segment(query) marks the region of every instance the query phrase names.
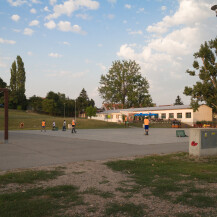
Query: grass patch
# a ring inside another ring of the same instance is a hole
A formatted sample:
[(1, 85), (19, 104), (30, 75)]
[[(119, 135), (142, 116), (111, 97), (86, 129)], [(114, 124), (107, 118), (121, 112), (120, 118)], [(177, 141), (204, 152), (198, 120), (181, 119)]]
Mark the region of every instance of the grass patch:
[(24, 192), (19, 192), (7, 194), (0, 194), (0, 216), (9, 217), (35, 217), (54, 216), (54, 214), (57, 216), (62, 216), (61, 209), (66, 208), (72, 206), (83, 204), (83, 201), (79, 194), (77, 190), (78, 190), (76, 186), (71, 186), (65, 185), (67, 186), (58, 186), (44, 189), (40, 188), (31, 189)]
[(101, 184), (106, 184), (110, 182), (108, 180), (104, 180), (98, 183)]
[(143, 209), (144, 206), (138, 205), (136, 205), (132, 203), (126, 203), (122, 204), (114, 203), (109, 203), (107, 206), (106, 211), (106, 215), (109, 216), (117, 216), (119, 214), (123, 214), (124, 216), (135, 217), (142, 217), (146, 214), (145, 213)]
[(17, 183), (20, 184), (30, 183), (34, 183), (37, 181), (46, 181), (52, 179), (54, 179), (64, 174), (64, 172), (58, 169), (57, 170), (47, 171), (43, 170), (37, 171), (30, 171), (16, 172), (12, 173), (10, 172), (3, 175), (0, 175), (0, 185), (3, 184)]
[[(187, 153), (178, 153), (180, 154), (175, 154), (159, 156), (150, 156), (133, 160), (123, 160), (111, 162), (105, 164), (116, 171), (121, 171), (131, 176), (136, 182), (140, 186), (145, 187), (149, 187), (152, 194), (163, 199), (167, 199), (175, 203), (181, 203), (192, 206), (203, 207), (215, 207), (217, 202), (216, 191), (212, 191), (214, 194), (214, 196), (209, 195), (209, 188), (207, 187), (209, 183), (217, 183), (217, 157), (205, 158), (200, 161), (190, 158)], [(195, 184), (203, 184), (204, 188), (197, 188)], [(127, 187), (118, 189), (126, 192), (128, 191)]]
[(97, 195), (103, 198), (110, 198), (114, 197), (114, 194), (110, 192), (101, 191), (93, 187), (92, 187), (90, 188), (89, 188), (82, 193), (84, 194), (88, 194)]
[[(46, 120), (46, 128), (51, 130), (53, 121), (55, 121), (56, 125), (59, 129), (60, 131), (62, 128), (64, 119), (66, 120), (67, 124), (71, 124), (73, 118), (55, 117), (43, 114), (33, 113), (35, 112), (29, 112), (17, 110), (13, 110), (9, 109), (9, 130), (20, 130), (20, 123), (23, 122), (24, 124), (24, 130), (37, 130), (41, 129), (41, 124), (42, 120)], [(110, 122), (95, 120), (76, 118), (77, 122), (77, 124), (76, 128), (81, 129), (91, 129), (110, 128), (123, 128), (124, 126), (123, 124), (119, 124)], [(4, 119), (4, 111), (1, 107), (0, 109), (0, 123), (3, 123)], [(0, 130), (3, 130), (3, 124), (0, 125)]]

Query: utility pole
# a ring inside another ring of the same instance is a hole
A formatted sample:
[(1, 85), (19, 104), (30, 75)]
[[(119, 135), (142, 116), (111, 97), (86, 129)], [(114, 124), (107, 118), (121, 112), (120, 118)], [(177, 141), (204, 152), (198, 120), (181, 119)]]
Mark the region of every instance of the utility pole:
[(76, 98), (75, 100), (75, 123), (76, 121)]
[(64, 120), (65, 118), (65, 102), (64, 104)]

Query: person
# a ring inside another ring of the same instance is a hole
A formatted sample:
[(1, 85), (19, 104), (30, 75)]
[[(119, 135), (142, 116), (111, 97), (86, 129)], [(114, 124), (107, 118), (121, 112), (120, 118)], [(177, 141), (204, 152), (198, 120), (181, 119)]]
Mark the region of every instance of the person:
[(62, 131), (66, 131), (66, 121), (64, 119)]
[(127, 126), (128, 122), (127, 116), (125, 116), (125, 121), (124, 119), (125, 123), (125, 128)]
[(143, 134), (148, 135), (149, 129), (149, 121), (148, 117), (145, 117), (144, 121), (144, 125), (145, 133)]
[(53, 125), (52, 130), (55, 130), (56, 129), (55, 122), (54, 120), (52, 125), (52, 127)]
[(45, 125), (46, 127), (46, 123), (44, 119), (42, 122), (42, 127), (41, 132), (44, 130), (46, 133)]
[(76, 133), (75, 126), (75, 120), (72, 120), (72, 129), (71, 133), (74, 133), (72, 132)]

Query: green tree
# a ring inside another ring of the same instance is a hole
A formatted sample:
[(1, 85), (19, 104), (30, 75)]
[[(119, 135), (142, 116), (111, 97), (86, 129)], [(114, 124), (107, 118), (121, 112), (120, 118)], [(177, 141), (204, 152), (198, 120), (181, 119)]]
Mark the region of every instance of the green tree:
[[(194, 54), (195, 59), (193, 63), (193, 70), (189, 70), (189, 68), (186, 72), (191, 76), (198, 76), (200, 80), (192, 87), (188, 87), (186, 86), (184, 90), (184, 94), (188, 96), (191, 96), (191, 105), (194, 110), (197, 110), (201, 102), (206, 104), (212, 108), (216, 113), (217, 109), (217, 65), (216, 61), (217, 51), (217, 36), (215, 39), (205, 43), (201, 45), (199, 51)], [(200, 62), (198, 60), (199, 58)]]
[(10, 89), (10, 93), (9, 104), (11, 108), (16, 108), (20, 107), (23, 109), (25, 109), (27, 105), (27, 102), (25, 94), (25, 84), (26, 78), (24, 64), (21, 57), (19, 56), (17, 56), (16, 62), (15, 60), (12, 64), (11, 69)]
[(175, 101), (174, 105), (183, 105), (183, 103), (179, 95), (178, 95)]
[[(0, 88), (6, 88), (7, 86), (7, 84), (2, 80), (4, 79), (0, 78)], [(1, 93), (0, 91), (0, 104), (3, 104), (4, 102), (4, 93)]]
[(93, 99), (90, 100), (87, 93), (85, 89), (83, 88), (81, 91), (80, 95), (79, 96), (76, 100), (76, 104), (77, 110), (79, 113), (79, 114), (84, 113), (87, 107), (90, 106), (94, 107), (95, 103)]
[(124, 108), (129, 107), (153, 106), (151, 97), (148, 90), (149, 88), (149, 84), (146, 78), (142, 77), (140, 70), (140, 66), (134, 61), (131, 60), (127, 61), (126, 60), (120, 61), (119, 60), (113, 62), (112, 66), (106, 75), (102, 75), (100, 81), (100, 86), (98, 89), (100, 95), (104, 100), (104, 102), (109, 103), (121, 103)]
[(40, 97), (38, 97), (34, 95), (35, 96), (30, 97), (28, 101), (28, 106), (34, 111), (38, 112), (42, 112), (42, 105), (43, 99)]
[(90, 118), (94, 116), (96, 116), (96, 111), (97, 111), (96, 107), (90, 106), (86, 108), (86, 113), (87, 117), (91, 117)]
[(53, 99), (47, 99), (47, 98), (43, 100), (42, 104), (42, 108), (44, 112), (49, 114), (50, 115), (54, 115), (55, 109), (56, 104), (55, 103)]

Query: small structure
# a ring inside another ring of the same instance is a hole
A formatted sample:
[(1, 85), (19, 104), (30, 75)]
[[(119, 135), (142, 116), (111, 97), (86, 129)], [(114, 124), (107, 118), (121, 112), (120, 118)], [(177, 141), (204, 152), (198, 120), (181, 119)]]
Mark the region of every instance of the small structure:
[(190, 129), (189, 142), (189, 155), (201, 157), (199, 156), (202, 156), (217, 155), (217, 129), (212, 128), (210, 129), (192, 128), (194, 129)]

